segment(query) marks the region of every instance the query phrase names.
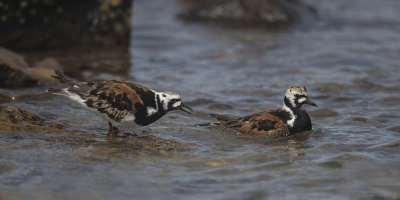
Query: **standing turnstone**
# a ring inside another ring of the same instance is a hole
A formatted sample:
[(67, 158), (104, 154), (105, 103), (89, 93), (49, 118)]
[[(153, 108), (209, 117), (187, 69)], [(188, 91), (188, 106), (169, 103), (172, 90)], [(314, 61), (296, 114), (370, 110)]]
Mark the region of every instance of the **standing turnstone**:
[(171, 92), (158, 92), (140, 85), (131, 81), (113, 80), (106, 81), (84, 82), (74, 79), (65, 75), (59, 71), (55, 71), (56, 76), (52, 77), (59, 79), (60, 82), (68, 84), (69, 88), (59, 89), (49, 89), (48, 92), (54, 94), (66, 96), (83, 106), (99, 114), (108, 120), (109, 130), (107, 136), (116, 136), (119, 132), (118, 128), (112, 125), (124, 122), (132, 122), (137, 125), (144, 126), (151, 124), (169, 112), (175, 110), (180, 110), (190, 114), (189, 110), (193, 111), (191, 108), (182, 103), (180, 96), (178, 94)]
[(246, 117), (234, 118), (218, 115), (211, 115), (218, 119), (220, 123), (215, 123), (226, 127), (235, 129), (244, 134), (256, 134), (279, 135), (287, 136), (288, 135), (304, 131), (310, 131), (312, 128), (311, 120), (307, 112), (301, 108), (306, 104), (314, 106), (318, 106), (310, 100), (309, 100), (306, 88), (298, 86), (293, 86), (287, 89), (282, 107), (276, 110), (260, 112)]

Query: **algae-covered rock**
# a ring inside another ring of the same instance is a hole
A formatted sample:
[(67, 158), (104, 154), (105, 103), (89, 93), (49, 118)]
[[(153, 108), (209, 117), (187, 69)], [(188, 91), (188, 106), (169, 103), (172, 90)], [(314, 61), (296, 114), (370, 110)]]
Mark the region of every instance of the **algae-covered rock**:
[(41, 125), (44, 123), (44, 119), (43, 119), (36, 115), (22, 109), (20, 109), (8, 106), (0, 106), (0, 120), (1, 122), (5, 122), (15, 124), (24, 122), (34, 124)]
[[(248, 25), (252, 26), (257, 25), (276, 25), (287, 24), (298, 19), (299, 17), (299, 13), (304, 11), (312, 13), (316, 11), (312, 8), (295, 0), (289, 1), (291, 0), (217, 0), (215, 1), (196, 1), (197, 5), (180, 14), (179, 17), (187, 21), (214, 22), (232, 25)], [(191, 1), (192, 5), (193, 1)]]
[(128, 41), (131, 9), (132, 0), (89, 0), (85, 1), (71, 0), (26, 0), (16, 1), (0, 0), (0, 45), (13, 49), (37, 49), (59, 47), (79, 43), (114, 44), (121, 44)]

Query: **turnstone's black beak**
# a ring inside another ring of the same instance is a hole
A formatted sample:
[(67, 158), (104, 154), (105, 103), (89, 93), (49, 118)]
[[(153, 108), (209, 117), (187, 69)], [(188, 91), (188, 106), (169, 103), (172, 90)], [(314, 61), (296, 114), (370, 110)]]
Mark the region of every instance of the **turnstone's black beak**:
[(314, 102), (309, 99), (307, 99), (304, 103), (309, 105), (318, 107), (318, 105), (314, 103)]
[[(193, 113), (189, 112), (194, 110), (193, 109), (186, 105), (182, 103), (180, 107), (179, 106), (179, 110), (180, 110), (186, 113), (191, 114)], [(189, 109), (190, 111), (188, 111)], [(186, 109), (188, 110), (185, 110)]]

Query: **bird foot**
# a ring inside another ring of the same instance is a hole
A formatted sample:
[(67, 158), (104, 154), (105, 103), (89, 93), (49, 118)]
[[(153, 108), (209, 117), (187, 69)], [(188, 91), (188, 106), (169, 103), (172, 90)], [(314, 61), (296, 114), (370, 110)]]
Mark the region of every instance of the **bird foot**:
[(109, 128), (109, 130), (107, 134), (107, 137), (117, 137), (120, 132), (118, 128), (112, 125), (112, 123), (108, 122)]

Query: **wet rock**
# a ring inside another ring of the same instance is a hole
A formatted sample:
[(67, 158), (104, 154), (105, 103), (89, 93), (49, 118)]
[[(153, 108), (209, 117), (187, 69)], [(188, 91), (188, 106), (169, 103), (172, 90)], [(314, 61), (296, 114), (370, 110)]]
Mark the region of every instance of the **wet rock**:
[[(24, 58), (17, 54), (9, 50), (0, 47), (0, 86), (4, 88), (29, 87), (40, 85), (52, 84), (58, 82), (49, 76), (53, 74), (53, 70), (49, 67), (42, 64), (35, 68), (30, 68), (26, 62), (25, 62)], [(47, 68), (40, 68), (44, 66)]]
[(53, 128), (60, 129), (64, 129), (70, 126), (67, 125), (67, 124), (59, 122), (51, 122), (53, 123), (49, 123), (48, 126)]
[(49, 123), (45, 122), (45, 120), (38, 116), (25, 110), (8, 106), (0, 106), (0, 133), (6, 133), (11, 134), (18, 133), (26, 131), (31, 132), (47, 132), (45, 133), (51, 132), (55, 133), (66, 132), (72, 132), (62, 129), (65, 127), (57, 126), (52, 126), (53, 123)]
[(339, 113), (336, 112), (325, 108), (321, 108), (309, 112), (309, 114), (312, 120), (320, 120), (339, 116)]
[(286, 24), (291, 22), (298, 18), (298, 14), (297, 11), (304, 10), (315, 12), (315, 10), (308, 6), (297, 1), (279, 0), (221, 0), (217, 1), (204, 1), (203, 4), (198, 5), (180, 14), (179, 17), (187, 21), (215, 22), (219, 23), (235, 25), (273, 25)]
[(8, 106), (0, 106), (0, 121), (5, 122), (16, 124), (22, 122), (26, 122), (39, 125), (44, 123), (44, 120), (38, 116), (22, 109), (20, 109)]
[(69, 1), (57, 1), (53, 0), (39, 1), (31, 1), (27, 0), (19, 1), (14, 1), (0, 0), (0, 45), (15, 49), (37, 49), (57, 47), (69, 45), (78, 42), (101, 44), (128, 44), (131, 7), (132, 0), (99, 0), (79, 1), (75, 0)]
[(30, 85), (34, 85), (38, 82), (32, 78), (29, 74), (25, 73), (25, 69), (26, 70), (28, 66), (27, 64), (22, 57), (16, 54), (15, 53), (3, 48), (0, 48), (0, 83), (1, 87), (14, 87)]
[[(22, 54), (26, 59), (28, 63), (36, 63), (37, 68), (53, 68), (57, 65), (52, 61), (48, 59), (50, 57), (55, 59), (62, 66), (63, 70), (66, 74), (81, 80), (86, 80), (88, 81), (102, 79), (105, 73), (111, 76), (119, 76), (123, 79), (127, 79), (128, 72), (130, 68), (130, 55), (125, 46), (107, 46), (95, 47), (88, 45), (84, 45), (82, 46), (76, 46), (67, 48), (47, 50), (23, 52)], [(38, 64), (42, 62), (42, 66)]]

